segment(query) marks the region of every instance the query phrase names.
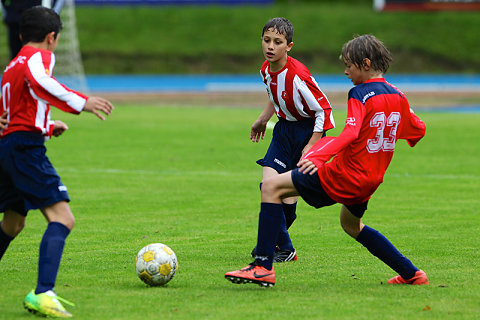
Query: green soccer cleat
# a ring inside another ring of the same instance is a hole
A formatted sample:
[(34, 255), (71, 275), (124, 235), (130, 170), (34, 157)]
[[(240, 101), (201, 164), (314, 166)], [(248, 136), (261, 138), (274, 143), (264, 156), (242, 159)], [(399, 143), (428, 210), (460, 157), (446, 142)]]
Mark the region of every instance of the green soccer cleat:
[(60, 301), (64, 302), (64, 303), (69, 305), (74, 306), (74, 304), (58, 296), (51, 290), (36, 295), (33, 289), (25, 298), (24, 303), (24, 308), (33, 313), (42, 316), (47, 317), (68, 318), (72, 317), (72, 314), (65, 310), (63, 306)]

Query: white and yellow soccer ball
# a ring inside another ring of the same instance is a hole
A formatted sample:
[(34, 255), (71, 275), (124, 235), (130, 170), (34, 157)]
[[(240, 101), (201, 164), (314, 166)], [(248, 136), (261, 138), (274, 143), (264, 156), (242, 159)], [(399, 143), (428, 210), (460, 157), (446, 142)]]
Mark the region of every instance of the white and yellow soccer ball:
[(142, 248), (137, 254), (135, 261), (136, 272), (138, 276), (142, 281), (151, 286), (162, 286), (169, 282), (174, 276), (178, 268), (178, 263), (176, 255), (173, 250), (166, 245), (161, 243), (153, 243)]

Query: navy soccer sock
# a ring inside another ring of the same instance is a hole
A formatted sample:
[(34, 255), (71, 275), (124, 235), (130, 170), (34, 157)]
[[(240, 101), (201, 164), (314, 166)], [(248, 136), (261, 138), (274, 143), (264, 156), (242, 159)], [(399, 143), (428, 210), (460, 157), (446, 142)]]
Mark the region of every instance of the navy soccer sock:
[(42, 293), (53, 289), (55, 284), (66, 238), (69, 235), (70, 231), (65, 225), (57, 222), (50, 222), (43, 236), (40, 246), (37, 288), (36, 286), (35, 294)]
[(296, 211), (297, 203), (290, 204), (282, 203), (286, 221), (286, 227), (288, 230), (295, 220), (297, 216), (296, 215)]
[(272, 269), (273, 257), (279, 232), (282, 227), (282, 225), (285, 226), (285, 219), (282, 207), (282, 204), (270, 203), (261, 203), (261, 210), (259, 216), (259, 221), (257, 241), (255, 262), (269, 270)]
[(405, 279), (409, 279), (413, 277), (418, 270), (411, 262), (411, 261), (401, 254), (386, 237), (376, 230), (365, 225), (356, 240), (368, 249), (370, 253), (377, 257), (399, 274)]
[(282, 203), (282, 207), (284, 212), (285, 218), (285, 225), (282, 225), (279, 235), (277, 239), (277, 244), (281, 250), (289, 250), (293, 251), (294, 249), (288, 231), (287, 231), (295, 219), (296, 217), (295, 210), (296, 212), (296, 203), (290, 204)]
[(14, 238), (6, 234), (1, 227), (1, 221), (0, 224), (0, 260), (1, 260), (8, 247), (10, 243)]

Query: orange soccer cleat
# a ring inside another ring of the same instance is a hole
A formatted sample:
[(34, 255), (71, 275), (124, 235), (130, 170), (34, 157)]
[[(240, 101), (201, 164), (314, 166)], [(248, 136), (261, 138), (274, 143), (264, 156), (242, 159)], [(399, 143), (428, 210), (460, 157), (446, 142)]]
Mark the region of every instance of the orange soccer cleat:
[(390, 284), (402, 284), (421, 285), (425, 285), (429, 284), (429, 281), (426, 274), (423, 270), (420, 270), (415, 273), (414, 277), (411, 278), (406, 280), (402, 277), (399, 275), (388, 280), (389, 285)]
[(276, 279), (274, 268), (268, 270), (262, 266), (259, 266), (254, 263), (252, 263), (247, 266), (239, 270), (235, 271), (228, 272), (225, 274), (225, 278), (232, 282), (237, 284), (244, 283), (254, 283), (264, 287), (271, 287), (275, 285)]

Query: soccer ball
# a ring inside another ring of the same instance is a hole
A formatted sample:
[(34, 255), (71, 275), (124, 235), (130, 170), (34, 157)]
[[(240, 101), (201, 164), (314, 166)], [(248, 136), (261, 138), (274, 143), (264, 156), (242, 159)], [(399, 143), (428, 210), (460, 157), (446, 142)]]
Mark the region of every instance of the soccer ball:
[(178, 268), (178, 264), (176, 254), (168, 246), (161, 243), (153, 243), (142, 248), (137, 254), (135, 261), (136, 272), (138, 276), (142, 281), (151, 286), (162, 286), (169, 282), (174, 276)]

